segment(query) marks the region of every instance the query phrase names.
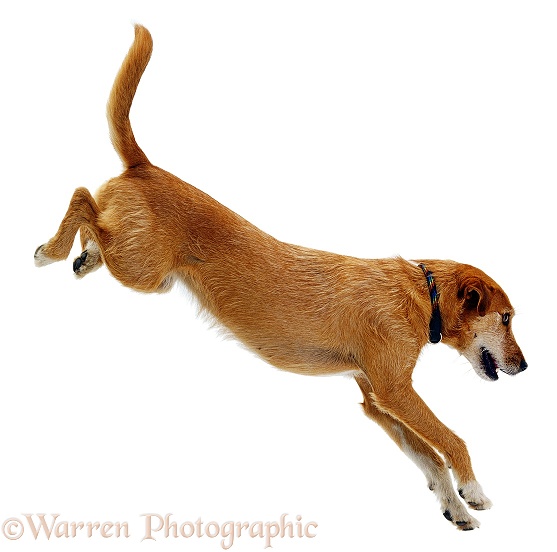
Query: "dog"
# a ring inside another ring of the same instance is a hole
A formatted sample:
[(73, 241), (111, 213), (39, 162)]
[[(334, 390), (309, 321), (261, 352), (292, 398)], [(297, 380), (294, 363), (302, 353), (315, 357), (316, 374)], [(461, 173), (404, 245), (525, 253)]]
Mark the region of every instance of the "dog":
[[(363, 393), (363, 412), (377, 422), (422, 471), (440, 503), (443, 516), (462, 531), (480, 527), (463, 503), (476, 510), (490, 509), (491, 503), (476, 480), (464, 441), (442, 423), (413, 389), (411, 375), (424, 345), (441, 340), (465, 356), (480, 377), (494, 382), (501, 372), (515, 376), (528, 366), (511, 330), (514, 309), (502, 287), (478, 268), (448, 260), (360, 259), (284, 243), (268, 235), (203, 192), (150, 163), (136, 141), (128, 118), (134, 95), (152, 52), (152, 37), (146, 28), (137, 24), (132, 45), (115, 80), (107, 106), (111, 140), (124, 165), (124, 173), (101, 186), (94, 198), (86, 188), (76, 189), (56, 235), (34, 252), (35, 265), (42, 266), (67, 258), (79, 229), (83, 253), (73, 261), (73, 272), (80, 278), (104, 265), (124, 285), (145, 293), (168, 291), (176, 281), (182, 282), (195, 296), (204, 310), (259, 357), (281, 370), (310, 375), (346, 374), (354, 378)], [(457, 482), (454, 489), (449, 469)]]

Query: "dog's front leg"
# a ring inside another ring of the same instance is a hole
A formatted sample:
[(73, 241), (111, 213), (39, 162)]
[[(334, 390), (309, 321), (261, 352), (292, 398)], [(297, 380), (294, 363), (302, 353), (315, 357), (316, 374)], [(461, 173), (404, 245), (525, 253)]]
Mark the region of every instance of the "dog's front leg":
[(454, 524), (460, 530), (471, 530), (479, 527), (480, 522), (470, 515), (455, 491), (449, 470), (444, 461), (433, 448), (405, 426), (388, 414), (380, 410), (374, 403), (372, 398), (373, 390), (365, 375), (361, 374), (355, 377), (362, 392), (364, 400), (362, 404), (365, 415), (380, 425), (399, 447), (416, 465), (425, 475), (429, 489), (434, 493), (440, 503), (442, 512), (445, 518)]
[(388, 385), (383, 385), (379, 377), (378, 384), (370, 378), (373, 386), (372, 399), (378, 409), (396, 419), (420, 438), (443, 455), (453, 471), (460, 495), (472, 509), (481, 510), (490, 508), (492, 503), (485, 495), (473, 472), (470, 458), (464, 441), (443, 424), (433, 413), (413, 388), (410, 381), (397, 384), (391, 380)]

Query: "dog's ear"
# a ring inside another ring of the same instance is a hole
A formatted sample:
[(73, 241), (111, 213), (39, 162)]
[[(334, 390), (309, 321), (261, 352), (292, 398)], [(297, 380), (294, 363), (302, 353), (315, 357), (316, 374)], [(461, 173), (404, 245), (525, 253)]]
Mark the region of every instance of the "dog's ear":
[(463, 301), (463, 305), (466, 310), (473, 311), (475, 310), (481, 316), (485, 315), (490, 306), (493, 294), (493, 289), (489, 286), (480, 278), (476, 276), (470, 276), (463, 279), (460, 286), (458, 294), (459, 299)]

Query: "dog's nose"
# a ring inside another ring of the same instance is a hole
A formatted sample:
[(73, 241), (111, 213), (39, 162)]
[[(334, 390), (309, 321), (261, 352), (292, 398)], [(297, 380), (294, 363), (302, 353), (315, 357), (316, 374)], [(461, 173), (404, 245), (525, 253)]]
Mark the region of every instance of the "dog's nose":
[(528, 366), (527, 362), (523, 359), (522, 359), (520, 363), (520, 370), (521, 372), (525, 370)]

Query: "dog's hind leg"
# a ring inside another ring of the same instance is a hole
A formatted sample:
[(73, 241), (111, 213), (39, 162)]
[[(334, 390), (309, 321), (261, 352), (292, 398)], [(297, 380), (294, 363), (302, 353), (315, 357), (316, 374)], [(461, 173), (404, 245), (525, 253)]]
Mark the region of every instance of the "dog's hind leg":
[(466, 508), (454, 490), (450, 473), (444, 461), (433, 448), (405, 426), (385, 412), (379, 410), (373, 401), (372, 394), (372, 387), (367, 378), (364, 374), (359, 374), (355, 378), (363, 394), (364, 401), (362, 405), (365, 415), (380, 425), (399, 447), (420, 469), (425, 475), (429, 489), (434, 492), (441, 505), (441, 510), (445, 518), (450, 521), (460, 530), (471, 530), (480, 526), (479, 522), (469, 514)]
[(94, 235), (87, 227), (82, 226), (80, 229), (80, 235), (82, 247), (82, 253), (74, 259), (73, 268), (76, 277), (80, 278), (102, 266), (103, 262), (101, 252)]
[(38, 247), (34, 254), (35, 266), (44, 266), (67, 258), (73, 245), (77, 231), (81, 228), (81, 235), (84, 252), (74, 261), (73, 266), (76, 275), (81, 276), (99, 267), (102, 263), (102, 257), (97, 243), (99, 230), (96, 225), (99, 209), (94, 199), (86, 188), (77, 188), (73, 195), (66, 213), (55, 236), (46, 243)]

